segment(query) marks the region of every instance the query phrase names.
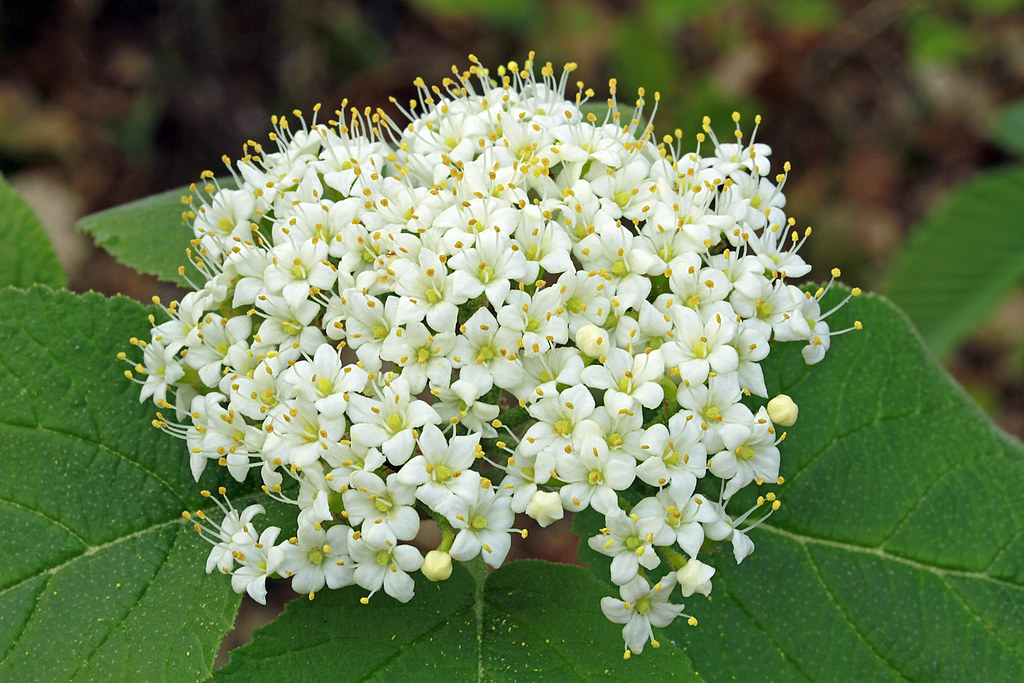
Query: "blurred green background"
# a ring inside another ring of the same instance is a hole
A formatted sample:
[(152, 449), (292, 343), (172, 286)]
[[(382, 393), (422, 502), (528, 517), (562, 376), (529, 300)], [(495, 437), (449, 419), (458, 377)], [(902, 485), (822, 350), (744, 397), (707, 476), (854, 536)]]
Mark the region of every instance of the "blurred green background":
[[(72, 289), (122, 292), (143, 299), (165, 287), (117, 265), (71, 229), (81, 215), (193, 181), (204, 168), (219, 169), (222, 154), (237, 156), (245, 139), (265, 140), (270, 115), (322, 102), (332, 110), (344, 97), (357, 104), (386, 107), (388, 95), (408, 98), (415, 75), (436, 82), (473, 53), (492, 66), (536, 50), (539, 61), (579, 62), (578, 75), (604, 97), (609, 76), (618, 77), (624, 100), (639, 86), (663, 93), (656, 128), (696, 134), (702, 114), (727, 130), (729, 112), (764, 115), (759, 140), (771, 144), (777, 160), (794, 164), (786, 189), (790, 215), (816, 229), (808, 248), (819, 279), (839, 265), (847, 282), (876, 290), (909, 231), (949, 190), (980, 172), (1012, 162), (1024, 121), (1024, 10), (1019, 0), (854, 1), (572, 0), (335, 0), (279, 2), (196, 0), (86, 0), (6, 2), (0, 8), (0, 169), (40, 212), (68, 269)], [(1005, 427), (1024, 436), (1024, 346), (1024, 295), (1018, 289), (949, 361), (951, 370)]]

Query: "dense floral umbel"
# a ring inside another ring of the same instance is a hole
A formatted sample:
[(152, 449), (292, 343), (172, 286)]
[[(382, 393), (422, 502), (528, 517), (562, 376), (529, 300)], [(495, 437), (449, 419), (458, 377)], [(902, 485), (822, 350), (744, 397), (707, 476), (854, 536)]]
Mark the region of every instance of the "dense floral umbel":
[[(801, 342), (807, 363), (821, 361), (832, 335), (819, 298), (788, 283), (810, 271), (798, 251), (806, 237), (784, 213), (787, 165), (773, 175), (768, 146), (744, 138), (736, 114), (734, 139), (719, 143), (706, 119), (694, 152), (681, 151), (681, 132), (655, 139), (642, 89), (634, 109), (620, 110), (612, 81), (607, 106), (594, 106), (581, 83), (567, 101), (572, 63), (559, 74), (547, 63), (536, 79), (532, 59), (490, 72), (477, 63), (434, 88), (417, 79), (418, 98), (400, 109), (408, 121), (400, 125), (380, 111), (339, 109), (333, 122), (275, 116), (270, 149), (250, 141), (231, 170), (237, 189), (219, 186), (209, 171), (186, 203), (196, 238), (188, 255), (205, 277), (143, 341), (137, 381), (160, 409), (155, 425), (185, 439), (197, 481), (212, 461), (240, 481), (256, 469), (269, 499), (296, 506), (296, 535), (279, 541), (277, 526), (258, 531), (252, 522), (261, 505), (237, 511), (224, 498), (222, 523), (189, 514), (213, 548), (206, 569), (232, 574), (232, 587), (262, 601), (267, 576), (291, 577), (295, 590), (306, 593), (353, 584), (406, 601), (413, 598), (415, 570), (436, 581), (448, 578), (452, 559), (500, 566), (509, 550), (517, 513), (527, 513), (545, 527), (568, 512), (593, 508), (606, 518), (589, 545), (612, 559), (610, 576), (624, 599), (605, 598), (604, 613), (623, 627), (627, 657), (682, 611), (671, 594), (709, 593), (714, 569), (696, 559), (710, 544), (728, 540), (739, 562), (754, 549), (746, 532), (780, 503), (767, 491), (750, 510), (730, 511), (730, 501), (744, 486), (780, 483), (777, 420), (792, 425), (797, 407), (783, 398), (769, 405), (761, 367), (772, 340)], [(424, 557), (412, 544), (425, 518), (434, 518), (443, 530), (441, 546)]]

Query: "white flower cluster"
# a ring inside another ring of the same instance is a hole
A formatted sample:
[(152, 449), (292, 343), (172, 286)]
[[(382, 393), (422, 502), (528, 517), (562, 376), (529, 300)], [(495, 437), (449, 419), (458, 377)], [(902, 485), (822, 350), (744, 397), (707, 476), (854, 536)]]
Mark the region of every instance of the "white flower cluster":
[[(477, 64), (432, 88), (417, 80), (418, 98), (401, 111), (409, 121), (400, 126), (381, 111), (342, 109), (329, 124), (274, 117), (273, 152), (252, 141), (232, 172), (237, 189), (221, 187), (204, 172), (205, 190), (188, 199), (195, 238), (189, 256), (207, 279), (157, 323), (136, 367), (143, 398), (162, 408), (155, 425), (186, 440), (196, 480), (212, 460), (241, 481), (257, 468), (268, 497), (297, 507), (297, 534), (278, 543), (278, 527), (258, 531), (252, 522), (260, 504), (237, 511), (224, 498), (221, 523), (195, 512), (196, 528), (214, 545), (206, 569), (230, 574), (233, 587), (263, 601), (267, 576), (291, 577), (294, 590), (306, 593), (353, 584), (406, 601), (413, 597), (415, 569), (434, 581), (448, 578), (452, 559), (500, 566), (509, 551), (517, 512), (545, 525), (590, 506), (606, 519), (589, 546), (611, 558), (611, 576), (623, 599), (604, 598), (605, 616), (623, 626), (627, 652), (637, 652), (683, 609), (667, 601), (678, 583), (683, 596), (710, 592), (713, 569), (696, 558), (708, 542), (730, 541), (738, 562), (752, 551), (747, 516), (727, 511), (732, 496), (748, 484), (780, 481), (777, 424), (792, 425), (797, 408), (784, 396), (761, 408), (754, 397), (768, 398), (760, 365), (772, 341), (800, 341), (808, 364), (822, 360), (832, 335), (819, 298), (788, 283), (811, 269), (798, 254), (804, 239), (784, 212), (786, 171), (772, 176), (768, 146), (743, 139), (736, 114), (735, 142), (718, 143), (706, 118), (695, 152), (680, 151), (680, 132), (657, 141), (644, 117), (644, 92), (629, 112), (619, 110), (612, 80), (607, 107), (593, 108), (581, 83), (573, 100), (564, 96), (574, 64), (559, 74), (547, 63), (535, 79), (532, 60), (490, 72)], [(424, 557), (412, 542), (428, 517), (442, 530), (441, 546)], [(777, 509), (775, 494), (766, 493), (757, 504)]]

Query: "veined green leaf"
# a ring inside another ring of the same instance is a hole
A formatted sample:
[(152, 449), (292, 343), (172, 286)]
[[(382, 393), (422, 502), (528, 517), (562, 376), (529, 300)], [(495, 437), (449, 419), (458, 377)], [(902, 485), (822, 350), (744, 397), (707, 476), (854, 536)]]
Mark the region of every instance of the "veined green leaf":
[(283, 616), (257, 632), (252, 643), (234, 652), (229, 665), (216, 674), (217, 681), (306, 680), (327, 671), (337, 681), (443, 680), (448, 681), (634, 681), (647, 676), (651, 681), (696, 679), (686, 655), (676, 647), (649, 648), (643, 654), (624, 661), (620, 626), (609, 623), (601, 613), (600, 600), (608, 591), (583, 568), (526, 560), (503, 566), (481, 583), (459, 565), (449, 580), (433, 585), (417, 574), (416, 596), (405, 606), (385, 595), (375, 596), (367, 607), (357, 601), (364, 592), (356, 587), (319, 593), (313, 601), (299, 599), (289, 604)]
[(886, 292), (909, 316), (930, 348), (940, 357), (946, 355), (971, 334), (1000, 301), (1002, 296), (1024, 275), (1024, 167), (1019, 165), (980, 174), (952, 192), (943, 203), (919, 225), (891, 267)]
[(139, 404), (137, 387), (122, 377), (124, 367), (114, 356), (128, 346), (127, 335), (148, 330), (147, 310), (126, 298), (107, 299), (95, 293), (81, 296), (36, 287), (30, 291), (0, 290), (0, 460), (5, 468), (0, 484), (0, 525), (5, 531), (5, 549), (0, 555), (0, 681), (125, 680), (192, 681), (210, 676), (219, 640), (232, 625), (240, 598), (231, 592), (225, 577), (206, 577), (202, 571), (209, 548), (181, 519), (181, 510), (203, 506), (182, 443), (148, 426), (152, 406)]
[(33, 210), (0, 175), (0, 286), (28, 287), (34, 284), (42, 284), (57, 288), (66, 287), (66, 278), (45, 230)]

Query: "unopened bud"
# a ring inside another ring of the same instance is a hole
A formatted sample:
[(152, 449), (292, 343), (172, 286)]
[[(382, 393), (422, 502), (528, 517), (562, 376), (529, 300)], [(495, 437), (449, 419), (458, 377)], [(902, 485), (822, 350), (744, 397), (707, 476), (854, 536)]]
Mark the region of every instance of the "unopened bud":
[(437, 582), (446, 580), (452, 575), (452, 559), (448, 552), (437, 550), (431, 550), (426, 555), (420, 570), (426, 578), (433, 582)]
[(689, 559), (685, 565), (676, 572), (676, 577), (684, 597), (688, 597), (697, 592), (707, 596), (712, 590), (711, 578), (716, 572), (715, 568), (694, 559)]
[(564, 512), (559, 495), (555, 492), (537, 491), (533, 496), (527, 506), (525, 511), (527, 515), (537, 521), (541, 527), (545, 527), (556, 521), (560, 520), (564, 516)]
[(591, 358), (597, 358), (606, 354), (609, 348), (609, 336), (606, 330), (594, 324), (586, 324), (579, 328), (575, 335), (576, 344), (580, 351)]
[(767, 412), (772, 422), (777, 425), (787, 427), (791, 426), (796, 422), (798, 415), (798, 407), (788, 395), (780, 394), (770, 400), (767, 406)]

